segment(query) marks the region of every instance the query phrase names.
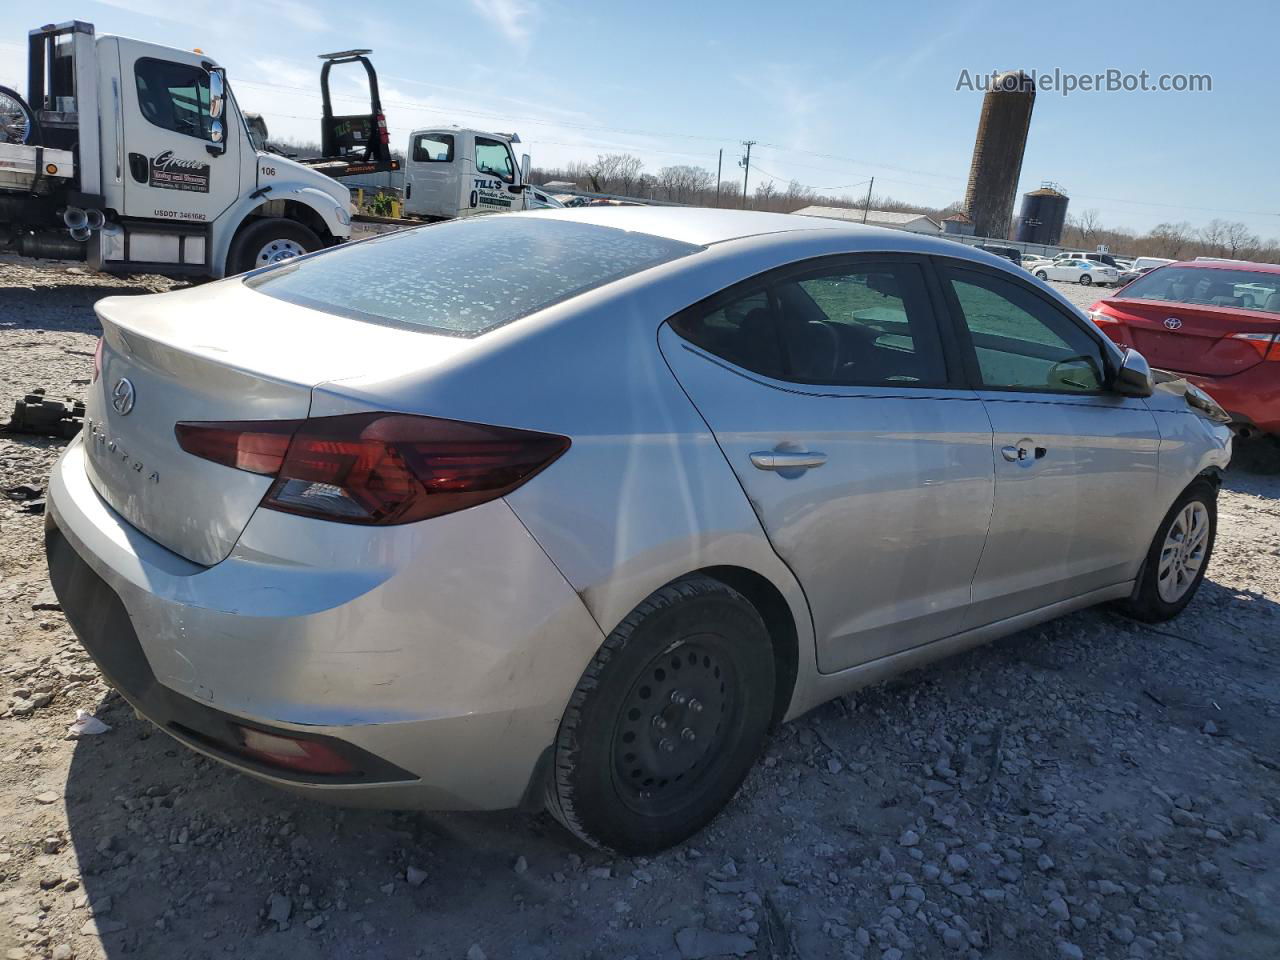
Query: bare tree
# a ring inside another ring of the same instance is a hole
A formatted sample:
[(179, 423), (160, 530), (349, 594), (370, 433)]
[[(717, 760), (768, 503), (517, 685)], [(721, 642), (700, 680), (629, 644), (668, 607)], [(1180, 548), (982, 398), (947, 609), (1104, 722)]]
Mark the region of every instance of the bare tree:
[(658, 183), (664, 192), (667, 200), (684, 203), (705, 200), (705, 195), (714, 188), (715, 177), (711, 172), (703, 168), (689, 165), (674, 165), (659, 169)]
[(1196, 238), (1208, 248), (1210, 254), (1219, 255), (1225, 251), (1227, 231), (1230, 225), (1224, 220), (1216, 218), (1196, 231)]
[(1082, 245), (1087, 244), (1096, 244), (1102, 229), (1100, 212), (1095, 208), (1082, 210), (1079, 214), (1068, 218), (1069, 224), (1078, 234)]
[(770, 179), (765, 179), (760, 182), (755, 189), (754, 194), (754, 206), (758, 209), (766, 210), (772, 208), (773, 200), (777, 194), (777, 190), (775, 182)]
[(1189, 223), (1185, 221), (1175, 223), (1167, 222), (1159, 224), (1150, 231), (1147, 238), (1156, 251), (1157, 256), (1169, 258), (1178, 258), (1191, 240), (1192, 229)]
[(1244, 223), (1236, 221), (1227, 223), (1223, 235), (1223, 241), (1229, 257), (1234, 259), (1247, 250), (1256, 249), (1261, 243), (1260, 238), (1251, 232)]

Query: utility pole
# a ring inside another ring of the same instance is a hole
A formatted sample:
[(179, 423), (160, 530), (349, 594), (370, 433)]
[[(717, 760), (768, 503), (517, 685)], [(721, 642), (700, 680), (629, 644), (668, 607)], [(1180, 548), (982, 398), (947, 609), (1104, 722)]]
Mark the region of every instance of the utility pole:
[(865, 225), (867, 221), (874, 183), (874, 177), (872, 177), (869, 186), (868, 191), (864, 205), (864, 211), (862, 221)]
[(717, 170), (716, 205), (716, 207), (720, 206), (721, 185), (722, 173), (723, 149), (722, 147), (719, 151)]
[(739, 162), (744, 168), (744, 182), (742, 202), (742, 208), (746, 209), (748, 193), (747, 194), (748, 184), (751, 148), (757, 141), (748, 140), (741, 143), (746, 147), (746, 156)]

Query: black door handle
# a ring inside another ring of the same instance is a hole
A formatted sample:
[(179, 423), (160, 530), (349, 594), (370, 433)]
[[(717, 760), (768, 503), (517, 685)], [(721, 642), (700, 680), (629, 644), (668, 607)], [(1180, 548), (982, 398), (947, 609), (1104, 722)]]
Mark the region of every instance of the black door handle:
[(139, 183), (148, 183), (148, 178), (149, 166), (147, 158), (144, 154), (134, 152), (130, 152), (128, 156), (130, 172), (135, 181)]

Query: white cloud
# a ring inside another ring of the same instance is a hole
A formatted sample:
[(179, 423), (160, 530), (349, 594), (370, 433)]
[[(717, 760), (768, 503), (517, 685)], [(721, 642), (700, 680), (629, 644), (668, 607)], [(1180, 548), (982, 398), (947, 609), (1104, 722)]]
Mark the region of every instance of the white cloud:
[(470, 0), (474, 10), (505, 37), (510, 43), (523, 50), (527, 49), (531, 39), (535, 20), (539, 12), (537, 5), (529, 0)]

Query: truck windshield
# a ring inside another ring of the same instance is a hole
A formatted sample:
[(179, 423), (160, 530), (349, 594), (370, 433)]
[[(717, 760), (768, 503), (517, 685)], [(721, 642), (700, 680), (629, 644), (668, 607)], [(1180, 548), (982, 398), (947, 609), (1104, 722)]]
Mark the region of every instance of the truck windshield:
[(258, 292), (282, 300), (359, 320), (472, 338), (596, 287), (695, 252), (702, 247), (647, 234), (607, 227), (533, 216), (497, 214), (407, 230), (346, 246), (244, 278), (244, 282)]

